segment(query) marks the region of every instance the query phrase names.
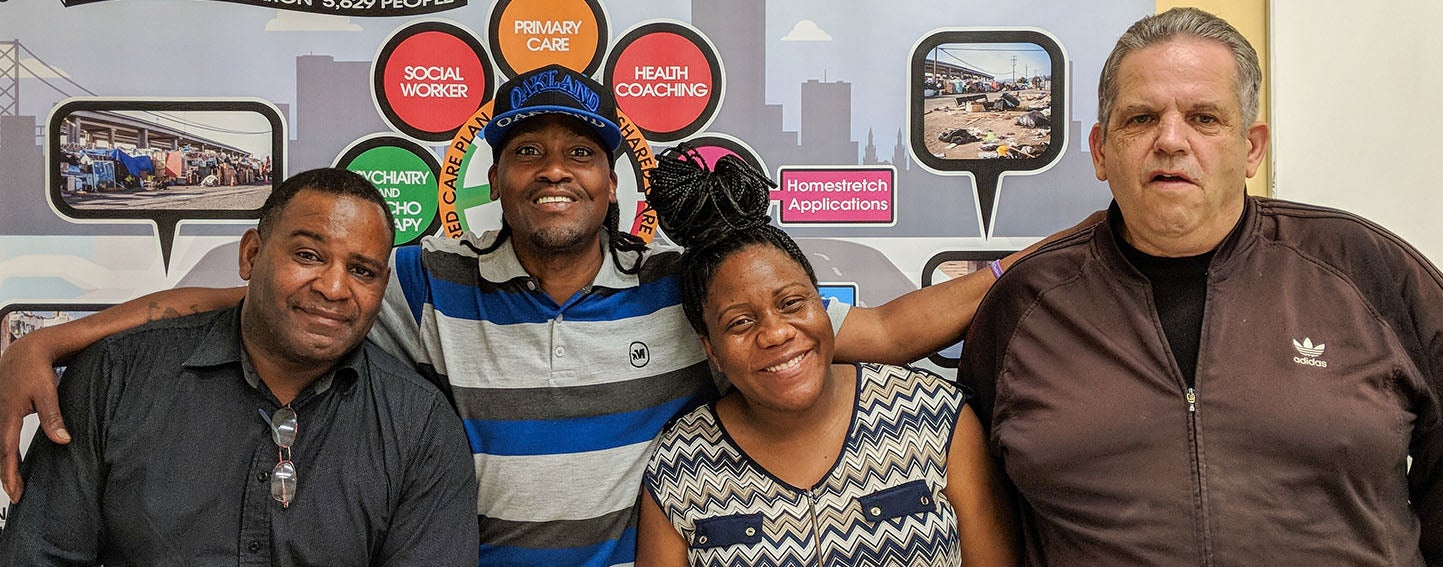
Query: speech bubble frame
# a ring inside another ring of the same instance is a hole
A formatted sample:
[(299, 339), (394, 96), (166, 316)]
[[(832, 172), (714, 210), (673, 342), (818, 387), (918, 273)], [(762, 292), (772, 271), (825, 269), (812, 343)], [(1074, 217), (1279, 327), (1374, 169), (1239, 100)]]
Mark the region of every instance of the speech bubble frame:
[(45, 160), (47, 171), (45, 194), (50, 207), (60, 217), (79, 224), (149, 224), (155, 227), (163, 269), (168, 273), (174, 239), (180, 225), (200, 221), (241, 224), (258, 218), (260, 205), (253, 209), (130, 209), (126, 210), (77, 208), (66, 202), (61, 193), (63, 180), (59, 168), (61, 158), (60, 133), (64, 119), (77, 111), (198, 112), (253, 112), (265, 117), (271, 127), (271, 192), (286, 176), (286, 123), (277, 107), (265, 100), (257, 98), (227, 98), (223, 99), (181, 98), (73, 97), (62, 101), (52, 109), (47, 119)]
[[(1068, 59), (1066, 51), (1055, 36), (1041, 28), (976, 28), (950, 27), (931, 30), (922, 36), (912, 47), (908, 61), (906, 88), (908, 114), (906, 139), (913, 157), (924, 169), (940, 175), (966, 176), (973, 178), (983, 236), (991, 237), (1003, 178), (1010, 175), (1033, 175), (1046, 171), (1060, 161), (1069, 143), (1068, 136), (1070, 113)], [(1021, 159), (939, 159), (926, 150), (924, 98), (921, 81), (925, 71), (926, 54), (939, 45), (963, 43), (993, 44), (1002, 43), (1028, 43), (1041, 47), (1049, 56), (1052, 81), (1050, 108), (1050, 119), (1053, 139), (1041, 156)]]
[(706, 105), (698, 117), (685, 126), (671, 132), (659, 132), (650, 130), (638, 124), (646, 139), (654, 143), (668, 143), (684, 139), (711, 126), (725, 97), (725, 66), (715, 45), (703, 32), (683, 22), (669, 19), (654, 19), (641, 22), (625, 31), (608, 52), (603, 69), (604, 83), (609, 89), (615, 89), (615, 67), (619, 58), (626, 49), (643, 37), (657, 33), (669, 33), (680, 36), (695, 46), (707, 62), (712, 78), (711, 91)]

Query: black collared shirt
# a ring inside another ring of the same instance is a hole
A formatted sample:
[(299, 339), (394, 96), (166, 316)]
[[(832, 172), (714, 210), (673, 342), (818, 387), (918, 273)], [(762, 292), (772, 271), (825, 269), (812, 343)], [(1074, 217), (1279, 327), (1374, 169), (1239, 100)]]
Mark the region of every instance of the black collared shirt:
[(298, 488), (288, 509), (270, 496), (270, 475), (279, 453), (259, 410), (271, 415), (280, 405), (267, 388), (251, 386), (243, 375), (237, 308), (153, 323), (105, 340), (83, 352), (66, 371), (58, 394), (73, 442), (60, 447), (38, 434), (22, 469), (28, 487), (0, 536), (0, 564), (213, 565), (475, 565), (477, 554), (475, 507), (477, 488), (468, 444), (457, 415), (435, 387), (367, 341), (339, 362), (327, 388), (308, 388), (291, 405), (298, 414), (298, 434), (290, 455), (297, 468)]

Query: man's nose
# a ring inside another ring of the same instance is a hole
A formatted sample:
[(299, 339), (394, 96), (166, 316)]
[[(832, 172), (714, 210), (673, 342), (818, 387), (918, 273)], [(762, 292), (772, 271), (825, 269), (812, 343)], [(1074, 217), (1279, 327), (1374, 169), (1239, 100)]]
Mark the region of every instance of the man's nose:
[(567, 165), (567, 157), (564, 153), (552, 152), (548, 152), (543, 159), (537, 174), (538, 178), (549, 183), (561, 183), (570, 181), (572, 177), (570, 169)]
[(1168, 114), (1160, 118), (1156, 134), (1155, 147), (1160, 152), (1170, 154), (1185, 152), (1189, 148), (1188, 137), (1188, 129), (1185, 118), (1179, 115)]
[(347, 267), (342, 263), (332, 263), (327, 265), (312, 282), (312, 287), (325, 298), (332, 301), (339, 301), (345, 299), (349, 293)]

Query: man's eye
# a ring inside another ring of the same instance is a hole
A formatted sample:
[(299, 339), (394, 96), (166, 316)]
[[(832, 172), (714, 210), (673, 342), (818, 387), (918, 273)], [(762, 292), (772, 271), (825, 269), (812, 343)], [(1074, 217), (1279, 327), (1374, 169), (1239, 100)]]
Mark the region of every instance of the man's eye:
[(571, 155), (574, 157), (588, 157), (594, 155), (596, 152), (592, 148), (586, 147), (576, 147), (571, 150)]
[(1198, 115), (1195, 120), (1203, 124), (1213, 124), (1218, 122), (1217, 117), (1210, 115)]
[(297, 258), (303, 261), (310, 262), (315, 262), (320, 260), (320, 257), (314, 253), (309, 251), (302, 250), (295, 253)]
[(1153, 116), (1144, 114), (1130, 117), (1127, 121), (1130, 124), (1145, 124), (1151, 122)]
[(375, 277), (375, 272), (365, 267), (358, 266), (351, 269), (351, 272), (361, 278), (370, 279)]
[(523, 145), (524, 146), (519, 146), (515, 149), (515, 153), (519, 155), (539, 155), (539, 150), (533, 146)]

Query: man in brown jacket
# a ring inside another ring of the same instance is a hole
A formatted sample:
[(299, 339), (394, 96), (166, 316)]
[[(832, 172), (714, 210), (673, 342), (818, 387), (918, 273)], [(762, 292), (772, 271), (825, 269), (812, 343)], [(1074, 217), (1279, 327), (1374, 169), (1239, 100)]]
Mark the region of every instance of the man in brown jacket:
[(1018, 262), (984, 300), (966, 343), (959, 376), (980, 390), (976, 408), (990, 428), (989, 441), (1016, 487), (1029, 563), (1061, 565), (1443, 565), (1443, 277), (1423, 256), (1388, 231), (1346, 212), (1246, 196), (1244, 183), (1262, 161), (1270, 132), (1257, 118), (1261, 71), (1253, 47), (1225, 21), (1197, 9), (1176, 9), (1140, 20), (1123, 35), (1104, 66), (1099, 89), (1099, 119), (1089, 139), (1097, 177), (1108, 182), (1115, 200), (1107, 220)]

